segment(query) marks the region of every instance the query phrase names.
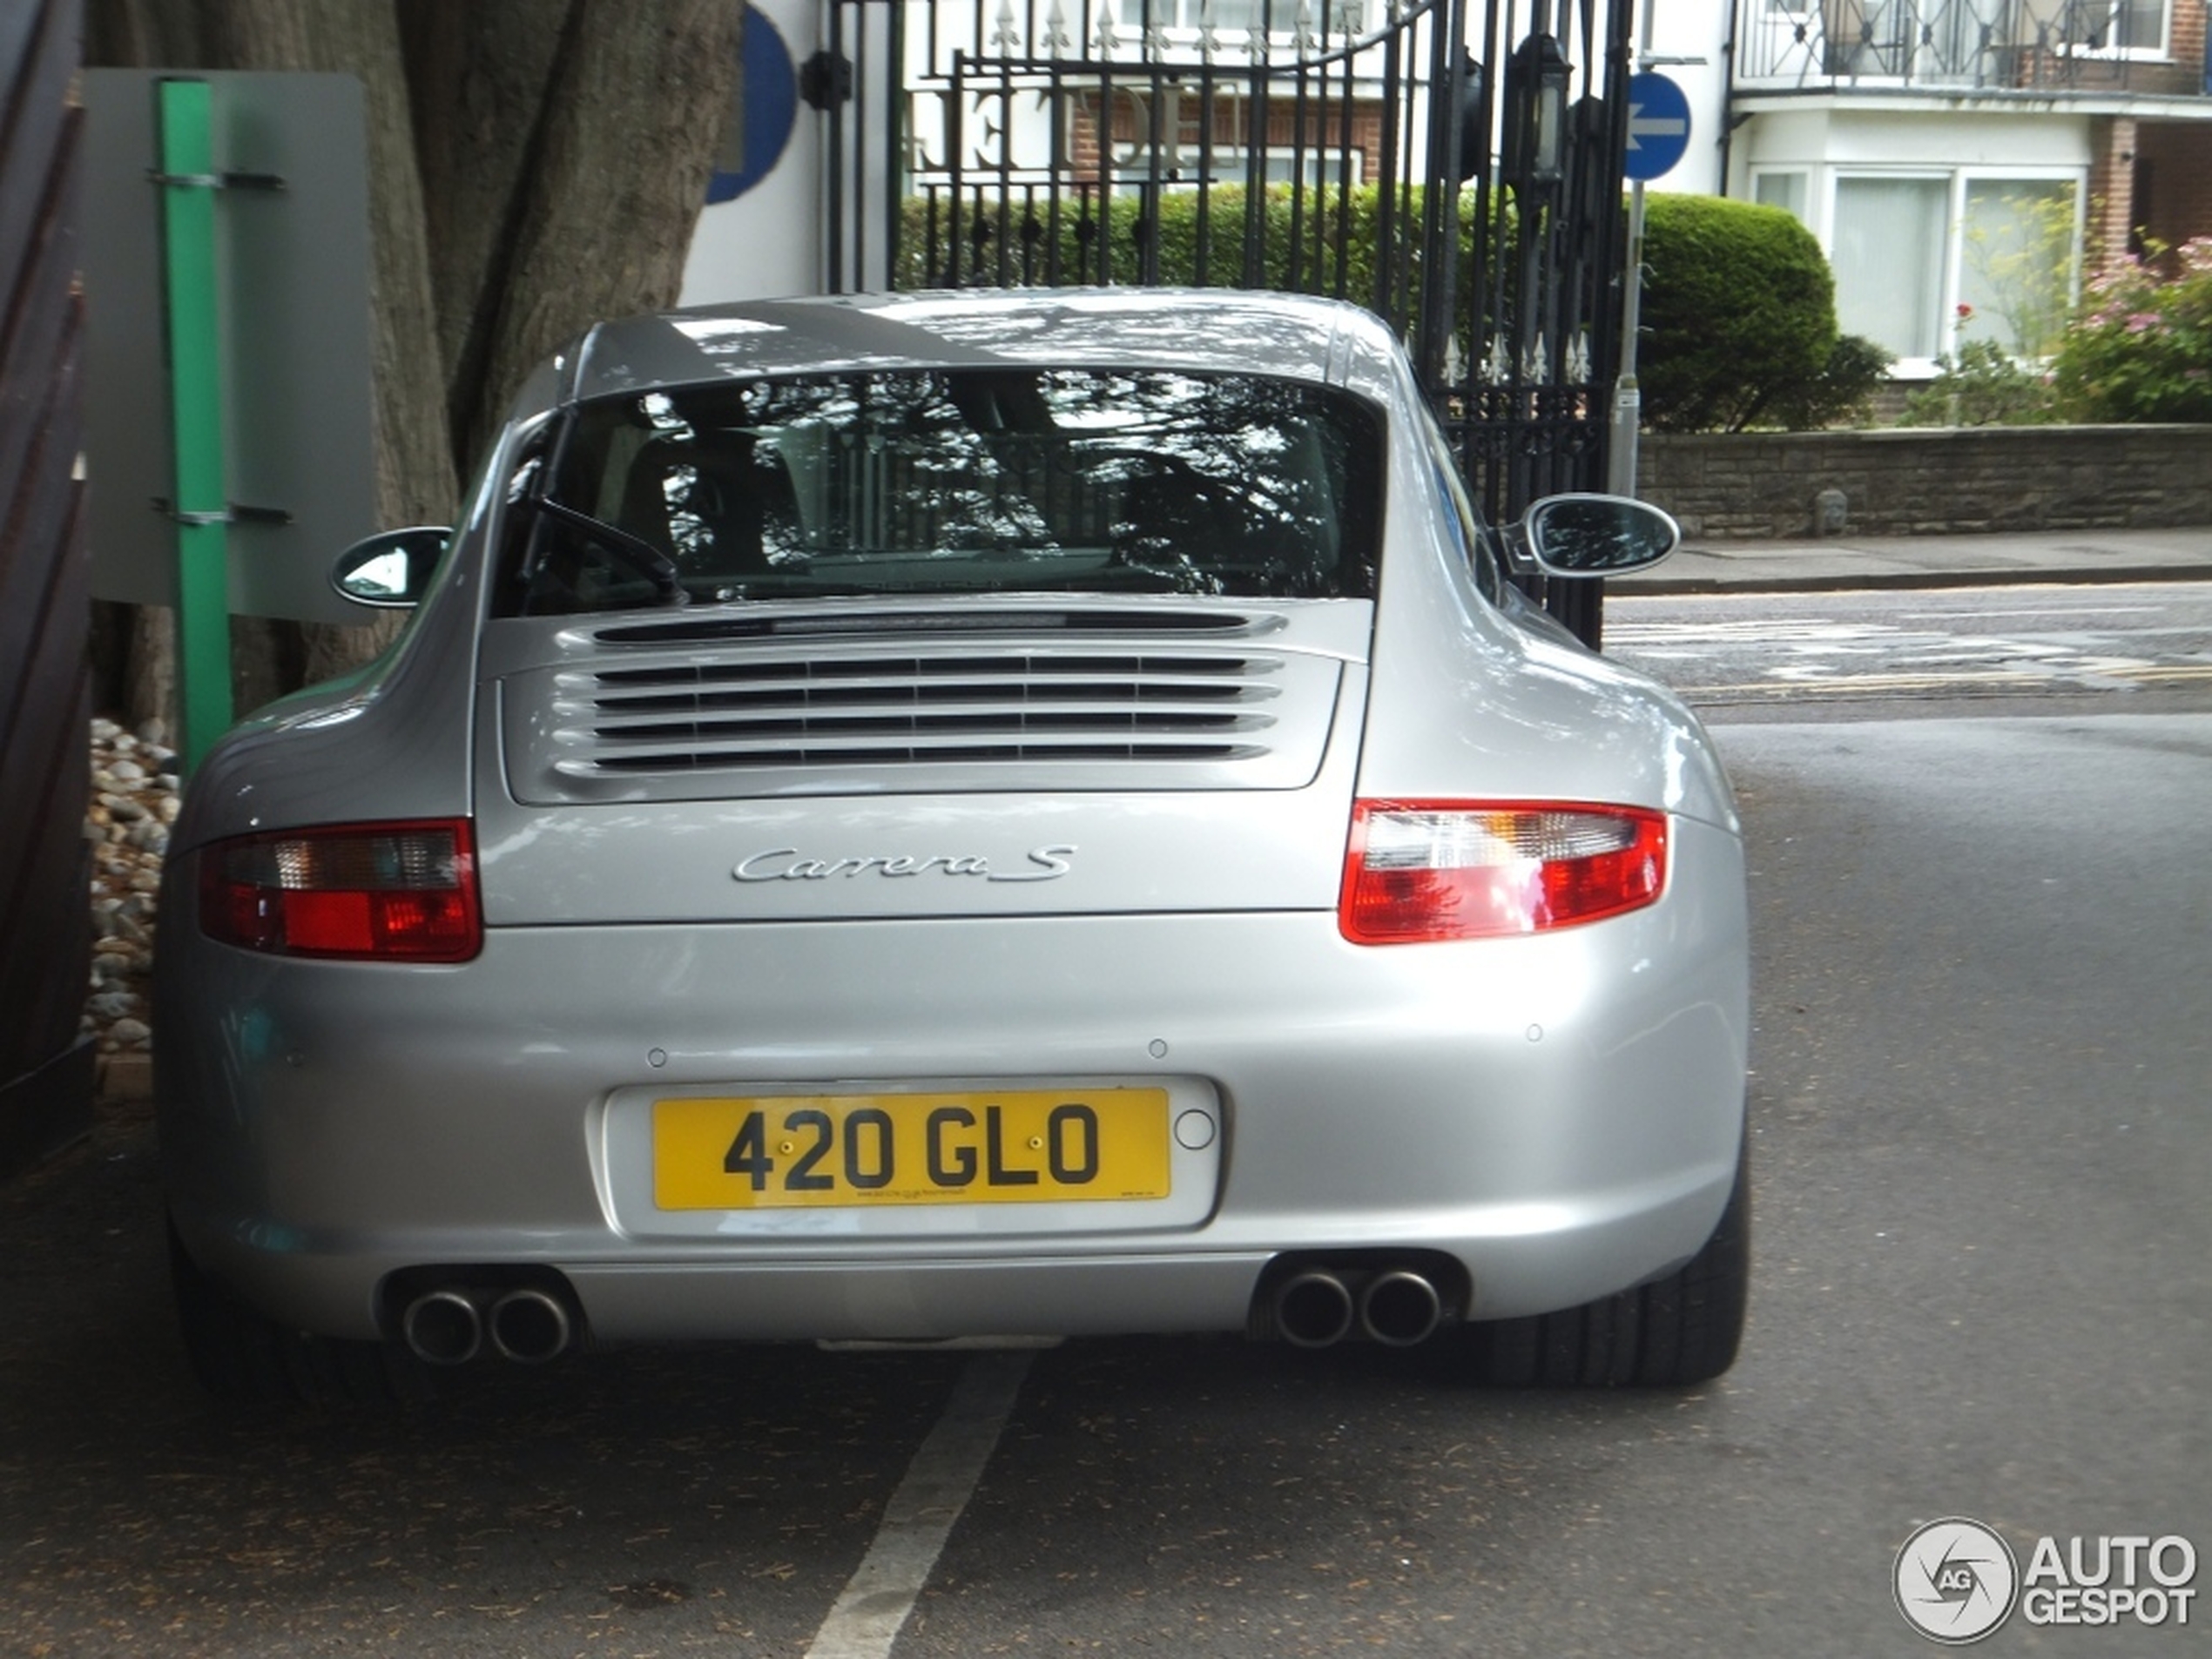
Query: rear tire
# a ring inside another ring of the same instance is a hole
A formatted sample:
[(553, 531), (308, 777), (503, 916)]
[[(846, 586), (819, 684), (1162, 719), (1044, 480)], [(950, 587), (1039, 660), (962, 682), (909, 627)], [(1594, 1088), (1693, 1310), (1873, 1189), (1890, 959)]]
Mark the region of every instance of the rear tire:
[(300, 1405), (383, 1409), (429, 1396), (428, 1378), (408, 1355), (384, 1343), (334, 1339), (291, 1329), (260, 1312), (203, 1271), (192, 1259), (172, 1224), (167, 1227), (172, 1287), (184, 1345), (198, 1382), (215, 1399), (229, 1406), (265, 1408)]
[(1750, 1206), (1747, 1158), (1740, 1157), (1731, 1195), (1712, 1235), (1691, 1261), (1662, 1279), (1575, 1308), (1545, 1315), (1469, 1324), (1460, 1332), (1454, 1362), (1469, 1380), (1492, 1386), (1621, 1386), (1683, 1387), (1709, 1381), (1727, 1371), (1737, 1355), (1749, 1305)]

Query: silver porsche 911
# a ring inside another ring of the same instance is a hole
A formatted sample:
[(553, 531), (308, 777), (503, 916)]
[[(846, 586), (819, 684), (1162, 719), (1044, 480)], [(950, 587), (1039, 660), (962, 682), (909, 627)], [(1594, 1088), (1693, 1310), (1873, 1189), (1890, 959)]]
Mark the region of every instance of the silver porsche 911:
[(171, 848), (157, 990), (159, 1116), (179, 1309), (199, 1372), (226, 1395), (376, 1393), (483, 1355), (535, 1363), (590, 1342), (675, 1339), (907, 1340), (1231, 1331), (1298, 1344), (1420, 1345), (1487, 1382), (1683, 1385), (1719, 1373), (1737, 1352), (1750, 1258), (1743, 1148), (1747, 960), (1743, 861), (1731, 792), (1700, 725), (1669, 692), (1576, 646), (1502, 578), (1505, 567), (1598, 575), (1663, 557), (1676, 530), (1655, 509), (1602, 496), (1554, 496), (1511, 528), (1481, 523), (1388, 328), (1352, 307), (1278, 296), (1115, 292), (902, 296), (763, 303), (601, 326), (536, 375), (455, 529), (377, 536), (340, 561), (341, 591), (416, 609), (401, 644), (367, 671), (273, 705), (226, 737), (192, 780)]

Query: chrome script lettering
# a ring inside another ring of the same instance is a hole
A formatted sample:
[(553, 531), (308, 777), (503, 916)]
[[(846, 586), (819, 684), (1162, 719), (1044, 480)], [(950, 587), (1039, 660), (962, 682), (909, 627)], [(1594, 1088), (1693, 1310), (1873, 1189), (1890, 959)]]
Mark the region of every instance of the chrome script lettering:
[(733, 867), (732, 878), (741, 882), (820, 880), (840, 876), (850, 878), (871, 872), (889, 878), (910, 878), (933, 871), (947, 875), (979, 877), (992, 882), (1032, 882), (1055, 880), (1071, 872), (1074, 846), (1049, 845), (1030, 849), (1025, 857), (1033, 868), (994, 870), (985, 855), (868, 855), (830, 859), (802, 857), (796, 847), (775, 847), (749, 855)]

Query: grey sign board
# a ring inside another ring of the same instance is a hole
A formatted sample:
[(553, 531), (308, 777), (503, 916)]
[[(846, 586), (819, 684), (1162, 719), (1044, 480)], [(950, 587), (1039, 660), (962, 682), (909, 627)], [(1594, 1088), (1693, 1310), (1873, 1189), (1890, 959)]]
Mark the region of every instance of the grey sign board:
[(239, 614), (357, 624), (365, 615), (328, 589), (326, 572), (340, 550), (380, 528), (375, 517), (370, 380), (369, 241), (363, 89), (352, 75), (93, 69), (85, 74), (86, 496), (94, 592), (98, 597), (143, 604), (174, 604), (177, 591), (175, 525), (165, 509), (174, 490), (165, 336), (155, 84), (165, 78), (204, 80), (211, 86), (217, 219), (228, 486), (231, 610)]

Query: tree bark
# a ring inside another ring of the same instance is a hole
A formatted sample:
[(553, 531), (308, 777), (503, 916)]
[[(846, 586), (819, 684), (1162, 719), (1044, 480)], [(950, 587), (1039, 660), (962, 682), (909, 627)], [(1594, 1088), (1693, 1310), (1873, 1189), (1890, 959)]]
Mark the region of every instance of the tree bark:
[(429, 266), (453, 464), (460, 474), (472, 469), (475, 454), (462, 439), (476, 401), (502, 296), (503, 255), (515, 241), (516, 219), (528, 209), (524, 181), (539, 149), (554, 64), (579, 8), (574, 0), (486, 0), (458, 6), (447, 0), (401, 0), (400, 17), (413, 101), (413, 133), (420, 169), (442, 185), (425, 198), (426, 243), (434, 251)]
[[(365, 85), (369, 153), (374, 427), (378, 515), (387, 526), (453, 522), (463, 482), (495, 435), (507, 404), (534, 364), (597, 319), (673, 304), (736, 75), (741, 0), (88, 0), (86, 63), (171, 68), (337, 71), (355, 73)], [(274, 635), (249, 648), (242, 691), (323, 677), (365, 661), (394, 637), (395, 621), (376, 629), (300, 628), (297, 646)]]
[[(438, 246), (436, 266), (442, 309), (453, 309), (462, 295), (474, 298), (465, 356), (450, 361), (454, 436), (465, 469), (471, 469), (496, 435), (510, 399), (531, 368), (594, 320), (672, 306), (722, 132), (736, 66), (742, 10), (729, 0), (659, 0), (644, 7), (573, 0), (555, 42), (504, 213), (485, 221), (498, 235), (491, 246)], [(418, 105), (418, 123), (435, 126), (447, 102), (427, 98)], [(423, 154), (440, 154), (443, 140), (424, 143)]]

